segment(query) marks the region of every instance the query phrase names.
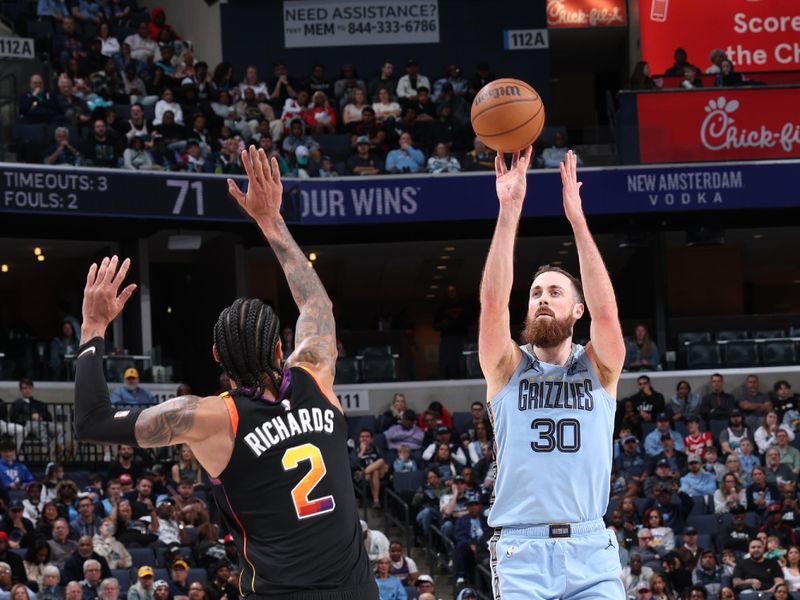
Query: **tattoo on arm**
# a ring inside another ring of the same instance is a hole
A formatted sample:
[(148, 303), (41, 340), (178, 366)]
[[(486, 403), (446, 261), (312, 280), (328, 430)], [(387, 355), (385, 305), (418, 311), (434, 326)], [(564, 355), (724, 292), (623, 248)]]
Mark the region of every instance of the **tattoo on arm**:
[(335, 325), (331, 302), (325, 289), (314, 269), (308, 265), (308, 260), (292, 237), (285, 223), (278, 224), (277, 235), (269, 236), (268, 240), (282, 267), (294, 299), (300, 311), (300, 316), (297, 322), (295, 335), (298, 351), (295, 360), (315, 364), (328, 363), (332, 368), (336, 358)]
[(181, 396), (145, 410), (140, 413), (135, 426), (135, 433), (138, 444), (142, 447), (155, 447), (166, 446), (183, 441), (194, 425), (200, 397), (194, 396)]

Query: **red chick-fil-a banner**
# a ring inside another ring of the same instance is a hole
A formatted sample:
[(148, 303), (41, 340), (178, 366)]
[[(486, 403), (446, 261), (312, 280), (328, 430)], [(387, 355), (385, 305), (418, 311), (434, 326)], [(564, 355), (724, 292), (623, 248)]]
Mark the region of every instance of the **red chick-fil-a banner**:
[(642, 59), (649, 62), (653, 73), (661, 74), (674, 64), (674, 50), (679, 46), (687, 50), (689, 62), (704, 70), (710, 65), (709, 57), (712, 50), (719, 48), (725, 52), (740, 72), (800, 70), (800, 0), (639, 0)]
[(547, 9), (548, 28), (580, 28), (603, 27), (621, 27), (627, 24), (625, 0), (547, 0)]
[(665, 163), (701, 161), (800, 158), (800, 87), (746, 89), (724, 88), (702, 91), (641, 93), (637, 97), (640, 152), (641, 163)]

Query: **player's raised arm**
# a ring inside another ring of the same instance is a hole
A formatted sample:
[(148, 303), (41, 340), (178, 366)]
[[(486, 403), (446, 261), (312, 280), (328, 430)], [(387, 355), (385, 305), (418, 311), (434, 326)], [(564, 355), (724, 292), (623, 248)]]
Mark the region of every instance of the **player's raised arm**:
[(514, 153), (511, 169), (507, 168), (502, 153), (495, 158), (496, 174), (496, 189), (500, 205), (497, 223), (487, 258), (480, 289), (479, 352), (480, 364), (487, 382), (487, 398), (493, 398), (508, 381), (520, 360), (520, 352), (510, 335), (509, 303), (513, 282), (514, 245), (526, 191), (526, 175), (532, 153), (532, 146), (522, 154)]
[(625, 348), (613, 286), (600, 253), (588, 227), (582, 208), (580, 193), (581, 183), (577, 181), (577, 162), (575, 154), (569, 151), (560, 167), (563, 189), (563, 201), (566, 216), (572, 225), (579, 261), (581, 277), (586, 303), (591, 315), (590, 342), (587, 349), (598, 369), (602, 383), (612, 394), (616, 394), (616, 384), (623, 367), (625, 356)]
[(276, 158), (268, 159), (262, 149), (257, 152), (252, 145), (249, 151), (242, 152), (242, 161), (248, 174), (248, 191), (245, 195), (232, 180), (228, 180), (230, 194), (257, 224), (279, 260), (300, 313), (295, 330), (296, 349), (287, 360), (287, 366), (302, 365), (313, 371), (323, 385), (332, 388), (337, 356), (334, 319), (331, 302), (313, 267), (309, 266), (307, 258), (292, 237), (280, 212), (283, 190)]

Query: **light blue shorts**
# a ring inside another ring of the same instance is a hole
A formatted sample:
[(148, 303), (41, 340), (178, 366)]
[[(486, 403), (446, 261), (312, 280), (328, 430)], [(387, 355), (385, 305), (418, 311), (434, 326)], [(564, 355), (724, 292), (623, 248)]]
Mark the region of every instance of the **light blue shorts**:
[(602, 520), (570, 525), (570, 537), (550, 537), (551, 533), (563, 535), (563, 531), (552, 530), (548, 525), (523, 528), (505, 527), (497, 531), (489, 544), (493, 581), (492, 586), (495, 600), (624, 600), (626, 596), (620, 576), (621, 571), (617, 538), (606, 527)]

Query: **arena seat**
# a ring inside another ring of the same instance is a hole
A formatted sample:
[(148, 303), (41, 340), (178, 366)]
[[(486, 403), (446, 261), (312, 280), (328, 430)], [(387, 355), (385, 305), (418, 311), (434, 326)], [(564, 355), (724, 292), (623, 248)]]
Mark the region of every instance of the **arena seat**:
[(393, 476), (393, 488), (396, 493), (412, 492), (416, 491), (426, 480), (426, 471), (422, 470), (418, 470), (410, 473), (395, 473)]
[(323, 153), (331, 156), (335, 160), (346, 160), (352, 154), (353, 150), (349, 134), (324, 134), (319, 136), (319, 142)]
[(358, 360), (354, 357), (343, 357), (337, 359), (336, 364), (335, 384), (345, 384), (356, 383), (359, 378)]
[(710, 422), (709, 429), (713, 439), (715, 440), (719, 440), (720, 433), (726, 428), (728, 427), (729, 423), (728, 419), (711, 419)]
[(199, 582), (206, 585), (207, 579), (207, 573), (206, 569), (200, 568), (192, 568), (188, 570), (187, 581), (187, 585), (190, 585), (195, 582)]
[(764, 366), (773, 366), (794, 365), (797, 361), (797, 350), (794, 342), (790, 340), (777, 340), (764, 342), (761, 347), (762, 355), (762, 362)]
[(683, 346), (687, 343), (711, 342), (712, 338), (711, 333), (707, 331), (698, 331), (694, 332), (682, 332), (678, 334), (677, 339), (678, 346)]
[(132, 566), (135, 570), (142, 566), (149, 566), (154, 567), (157, 563), (155, 554), (151, 548), (128, 548), (132, 558)]
[(703, 515), (708, 513), (709, 504), (713, 508), (713, 496), (698, 495), (700, 496), (691, 496), (694, 503), (690, 512), (690, 516), (695, 515)]
[(409, 586), (407, 584), (404, 588), (407, 596), (407, 600), (418, 600), (419, 594), (418, 588), (415, 586)]
[(396, 362), (398, 355), (393, 353), (390, 346), (369, 346), (362, 349), (359, 353), (357, 357), (360, 361), (361, 367), (361, 374), (363, 382), (372, 382), (393, 381), (397, 379)]
[(690, 515), (687, 519), (687, 525), (691, 525), (697, 529), (698, 534), (706, 534), (713, 536), (717, 534), (720, 528), (721, 522), (720, 516), (715, 514), (706, 514), (702, 515)]
[(457, 434), (461, 431), (463, 427), (467, 425), (472, 419), (470, 412), (459, 411), (452, 414), (453, 428)]
[(47, 136), (47, 124), (37, 123), (31, 123), (15, 122), (12, 127), (12, 136), (15, 141), (44, 141)]
[[(166, 551), (166, 547), (159, 547), (155, 549), (156, 559), (156, 566), (161, 567), (167, 567), (165, 557)], [(179, 551), (182, 559), (190, 565), (192, 561), (192, 549), (188, 546), (180, 546)], [(195, 495), (199, 496), (197, 491), (194, 491)]]
[(361, 416), (351, 416), (346, 418), (348, 425), (348, 436), (358, 441), (359, 432), (363, 429), (367, 429), (374, 433), (376, 425), (376, 417), (373, 415), (363, 415)]
[(742, 340), (749, 339), (749, 332), (742, 330), (727, 330), (723, 331), (716, 332), (715, 338), (717, 341), (721, 341)]
[(724, 345), (725, 363), (728, 368), (744, 368), (759, 365), (760, 363), (757, 345), (754, 341), (745, 341), (744, 340), (729, 342)]
[(112, 576), (118, 580), (120, 588), (120, 593), (125, 594), (130, 586), (130, 569), (112, 569), (111, 572)]
[(131, 105), (127, 104), (119, 104), (115, 103), (112, 108), (116, 111), (118, 118), (122, 121), (126, 121), (130, 119), (131, 109)]
[(686, 364), (688, 368), (715, 368), (723, 366), (719, 346), (714, 342), (697, 342), (689, 344), (686, 348)]
[(154, 580), (156, 581), (160, 580), (170, 581), (168, 569), (164, 568), (154, 568)]
[(781, 329), (769, 329), (767, 330), (761, 330), (755, 331), (753, 337), (757, 339), (782, 338), (785, 337), (785, 331)]

